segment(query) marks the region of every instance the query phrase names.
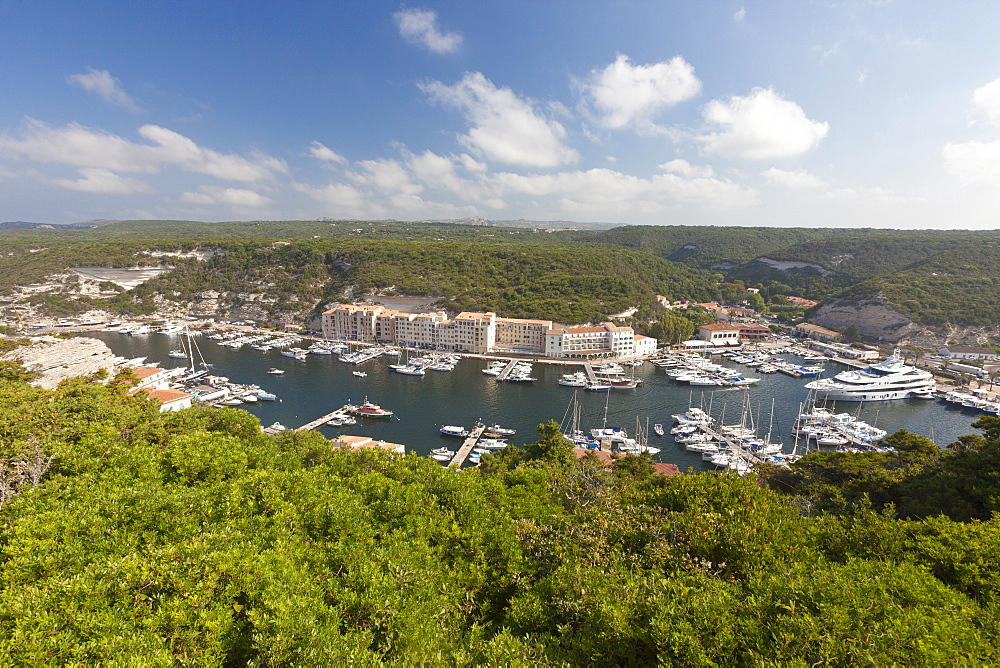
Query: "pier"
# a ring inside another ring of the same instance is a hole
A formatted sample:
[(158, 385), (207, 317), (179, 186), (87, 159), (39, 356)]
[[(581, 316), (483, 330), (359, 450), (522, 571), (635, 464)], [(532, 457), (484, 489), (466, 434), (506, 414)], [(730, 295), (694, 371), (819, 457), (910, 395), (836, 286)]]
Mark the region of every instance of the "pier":
[(295, 429), (293, 431), (303, 431), (316, 429), (332, 419), (345, 417), (349, 415), (348, 407), (344, 406), (332, 412)]
[(598, 381), (596, 373), (591, 362), (587, 361), (584, 365), (584, 370), (588, 378), (591, 383), (595, 383)]
[[(732, 455), (743, 459), (751, 465), (767, 463), (767, 459), (741, 446), (732, 439), (709, 425), (702, 425), (699, 428), (718, 442), (723, 443)], [(787, 464), (782, 463), (777, 465), (787, 468)]]
[(502, 382), (506, 379), (521, 360), (515, 359), (511, 359), (501, 372), (496, 378), (496, 382)]
[(449, 466), (456, 466), (460, 467), (468, 456), (484, 432), (487, 427), (483, 424), (477, 424), (463, 443), (449, 464)]
[(339, 357), (340, 361), (347, 361), (355, 365), (363, 363), (376, 358), (384, 354), (385, 349), (380, 347), (371, 347), (363, 352), (358, 351), (349, 355)]

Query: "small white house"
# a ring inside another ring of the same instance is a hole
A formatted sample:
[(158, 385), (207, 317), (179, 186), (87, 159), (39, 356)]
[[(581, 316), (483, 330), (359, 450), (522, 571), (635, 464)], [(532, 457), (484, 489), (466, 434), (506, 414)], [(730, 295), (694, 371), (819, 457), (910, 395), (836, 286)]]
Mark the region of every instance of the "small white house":
[(944, 347), (939, 352), (940, 355), (952, 359), (958, 359), (982, 361), (994, 361), (1000, 358), (994, 349), (987, 347), (980, 347), (953, 345)]

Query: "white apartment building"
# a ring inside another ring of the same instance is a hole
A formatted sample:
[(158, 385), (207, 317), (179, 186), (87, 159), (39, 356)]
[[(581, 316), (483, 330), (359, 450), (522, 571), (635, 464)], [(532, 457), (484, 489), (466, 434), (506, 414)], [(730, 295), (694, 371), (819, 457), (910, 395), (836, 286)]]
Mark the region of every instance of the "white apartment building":
[(634, 337), (634, 355), (637, 357), (650, 356), (655, 354), (657, 349), (658, 343), (657, 339), (643, 335), (635, 334)]
[(555, 358), (580, 358), (585, 359), (616, 356), (631, 356), (635, 354), (635, 335), (631, 328), (617, 326), (611, 323), (604, 323), (600, 326), (588, 327), (552, 329), (546, 332), (545, 356)]
[(371, 343), (389, 343), (403, 346), (479, 354), (499, 352), (557, 357), (631, 356), (637, 354), (652, 354), (655, 350), (655, 339), (642, 343), (643, 351), (651, 345), (649, 353), (636, 351), (636, 338), (632, 329), (607, 323), (592, 328), (574, 328), (553, 330), (553, 323), (547, 320), (500, 318), (494, 313), (463, 312), (449, 320), (444, 312), (412, 314), (376, 306), (342, 305), (322, 313), (322, 329), (324, 338)]

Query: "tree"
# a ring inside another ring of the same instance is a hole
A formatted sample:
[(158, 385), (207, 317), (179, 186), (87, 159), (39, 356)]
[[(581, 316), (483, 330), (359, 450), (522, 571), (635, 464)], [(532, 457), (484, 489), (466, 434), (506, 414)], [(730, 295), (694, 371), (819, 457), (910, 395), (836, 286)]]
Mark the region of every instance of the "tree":
[(649, 327), (648, 334), (663, 343), (672, 345), (691, 338), (695, 330), (695, 325), (688, 319), (672, 313), (668, 313)]

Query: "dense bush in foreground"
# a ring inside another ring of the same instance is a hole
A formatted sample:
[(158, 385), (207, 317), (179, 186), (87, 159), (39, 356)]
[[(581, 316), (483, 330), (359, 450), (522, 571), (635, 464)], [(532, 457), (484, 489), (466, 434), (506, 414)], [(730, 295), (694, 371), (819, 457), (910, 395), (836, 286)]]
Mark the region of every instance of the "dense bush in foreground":
[(997, 662), (997, 521), (905, 520), (860, 506), (850, 513), (810, 516), (796, 500), (729, 475), (656, 476), (646, 462), (632, 457), (608, 472), (592, 459), (576, 460), (552, 423), (541, 426), (537, 444), (485, 458), (481, 470), (454, 472), (420, 457), (335, 451), (316, 433), (263, 436), (254, 417), (242, 411), (195, 410), (162, 416), (144, 400), (80, 380), (48, 393), (11, 380), (0, 382), (0, 480), (9, 480), (15, 462), (52, 460), (37, 486), (24, 479), (0, 509), (0, 653), (12, 663), (121, 663), (362, 665), (371, 664), (739, 664), (981, 664)]

